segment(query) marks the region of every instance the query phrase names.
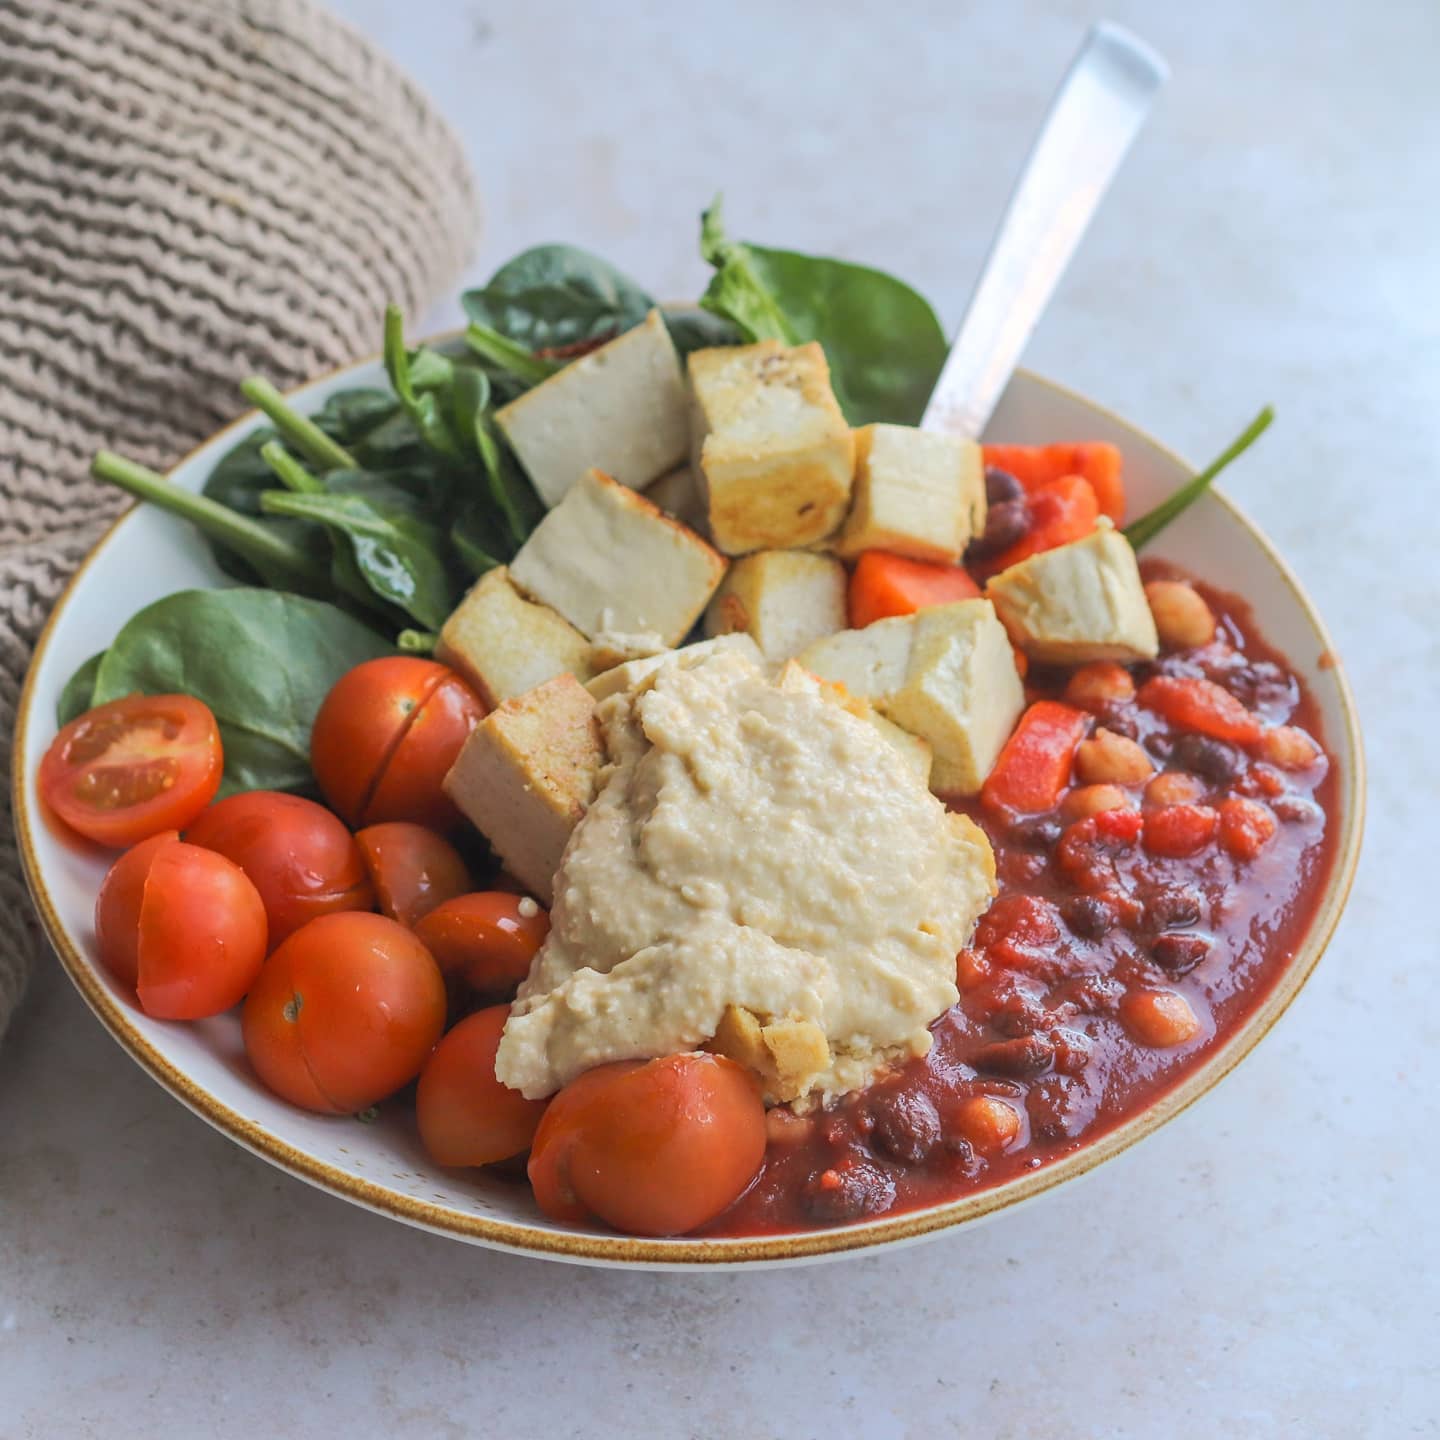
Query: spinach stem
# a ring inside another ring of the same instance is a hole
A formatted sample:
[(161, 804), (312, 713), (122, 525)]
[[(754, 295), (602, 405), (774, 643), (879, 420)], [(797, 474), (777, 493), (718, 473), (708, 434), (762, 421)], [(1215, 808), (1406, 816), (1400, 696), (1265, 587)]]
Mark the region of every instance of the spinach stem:
[(401, 630), (396, 638), (396, 646), (403, 654), (432, 655), (439, 637), (434, 634), (410, 628)]
[(298, 493), (324, 493), (325, 489), (323, 483), (294, 458), (279, 441), (270, 441), (261, 447), (260, 455), (286, 489)]
[(1202, 495), (1218, 475), (1253, 444), (1274, 420), (1274, 409), (1267, 404), (1233, 443), (1208, 466), (1154, 508), (1125, 527), (1123, 532), (1133, 549), (1138, 550), (1153, 539)]
[(251, 377), (240, 384), (241, 393), (267, 416), (286, 439), (306, 458), (323, 470), (360, 468), (353, 456), (306, 417), (296, 412), (272, 384), (261, 377)]
[(92, 461), (91, 472), (95, 477), (193, 523), (204, 534), (253, 563), (279, 567), (291, 573), (297, 582), (328, 590), (328, 569), (307, 551), (266, 526), (203, 495), (176, 486), (161, 475), (108, 450), (100, 450)]
[(488, 326), (472, 321), (465, 334), (466, 343), (480, 356), (510, 373), (523, 382), (533, 386), (548, 378), (562, 368), (561, 363), (536, 356), (528, 350)]

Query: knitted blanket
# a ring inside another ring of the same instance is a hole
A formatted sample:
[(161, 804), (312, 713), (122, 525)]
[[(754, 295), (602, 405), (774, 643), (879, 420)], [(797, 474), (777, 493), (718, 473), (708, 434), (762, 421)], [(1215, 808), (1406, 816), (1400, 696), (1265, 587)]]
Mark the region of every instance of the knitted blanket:
[[(0, 737), (8, 774), (19, 687), (39, 630), (68, 575), (126, 501), (87, 477), (89, 457), (103, 445), (161, 470), (244, 408), (236, 383), (251, 372), (288, 385), (377, 349), (385, 302), (397, 301), (413, 315), (456, 279), (476, 236), (476, 200), (460, 143), (409, 80), (353, 32), (302, 0), (8, 0), (0, 8), (0, 577)], [(16, 1007), (41, 936), (19, 870), (7, 787), (0, 807), (0, 1035)]]

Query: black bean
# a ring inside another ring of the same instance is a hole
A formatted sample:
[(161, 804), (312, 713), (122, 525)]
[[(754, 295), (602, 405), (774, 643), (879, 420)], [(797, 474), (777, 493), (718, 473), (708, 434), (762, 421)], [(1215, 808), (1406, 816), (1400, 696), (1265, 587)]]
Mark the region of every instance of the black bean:
[(1197, 924), (1201, 917), (1203, 898), (1198, 890), (1190, 886), (1164, 885), (1148, 890), (1144, 897), (1144, 924), (1149, 930), (1157, 932), (1174, 929), (1181, 929)]
[(1029, 1076), (1041, 1073), (1053, 1063), (1054, 1047), (1046, 1040), (1034, 1035), (1025, 1037), (993, 1042), (983, 1047), (970, 1058), (970, 1063), (978, 1070), (1010, 1076)]
[(896, 1186), (892, 1177), (875, 1165), (861, 1159), (851, 1159), (811, 1177), (803, 1187), (802, 1198), (807, 1210), (817, 1220), (835, 1222), (853, 1221), (867, 1215), (882, 1213), (894, 1204)]
[(1088, 939), (1099, 939), (1118, 923), (1118, 914), (1115, 906), (1110, 901), (1098, 896), (1082, 894), (1070, 897), (1061, 905), (1061, 912), (1067, 925), (1075, 935)]
[(1242, 757), (1234, 747), (1211, 737), (1195, 734), (1184, 734), (1176, 740), (1171, 758), (1176, 765), (1218, 785), (1227, 784), (1237, 776), (1243, 767)]
[(1111, 700), (1094, 707), (1098, 726), (1131, 740), (1136, 740), (1139, 736), (1139, 725), (1135, 715), (1133, 706), (1128, 702)]
[(1209, 937), (1194, 933), (1167, 933), (1159, 936), (1151, 943), (1150, 951), (1155, 961), (1172, 974), (1184, 974), (1200, 963), (1210, 952), (1213, 942)]
[(1012, 500), (1024, 498), (1025, 492), (1019, 481), (1008, 472), (996, 467), (987, 467), (985, 473), (985, 482), (988, 505), (996, 505)]
[(1011, 839), (1028, 849), (1049, 851), (1057, 844), (1063, 832), (1063, 826), (1058, 820), (1042, 816), (1020, 820), (1010, 827), (1009, 835)]
[(887, 1087), (872, 1095), (869, 1108), (873, 1124), (870, 1140), (876, 1148), (902, 1162), (917, 1163), (925, 1159), (939, 1142), (941, 1135), (940, 1117), (934, 1103), (925, 1094)]
[(1175, 740), (1166, 733), (1158, 731), (1145, 737), (1143, 744), (1146, 750), (1153, 756), (1163, 762), (1170, 758), (1175, 747)]
[(1281, 820), (1288, 823), (1304, 823), (1315, 820), (1319, 812), (1314, 802), (1304, 797), (1296, 795), (1283, 795), (1272, 800), (1270, 806), (1276, 816)]
[(1021, 498), (1003, 501), (988, 507), (984, 534), (972, 541), (966, 552), (966, 561), (974, 563), (1004, 551), (1024, 537), (1030, 531), (1031, 517), (1028, 502)]

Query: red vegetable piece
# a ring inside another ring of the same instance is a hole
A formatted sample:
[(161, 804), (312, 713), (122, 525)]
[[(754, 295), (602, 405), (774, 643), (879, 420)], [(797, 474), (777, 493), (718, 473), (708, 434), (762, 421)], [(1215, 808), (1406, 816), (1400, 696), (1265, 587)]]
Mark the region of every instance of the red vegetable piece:
[(1238, 699), (1214, 682), (1198, 677), (1156, 676), (1146, 681), (1138, 690), (1137, 699), (1141, 705), (1161, 715), (1173, 725), (1180, 729), (1243, 745), (1254, 744), (1262, 734), (1260, 722)]
[(1031, 705), (1006, 743), (982, 790), (982, 802), (989, 810), (1036, 814), (1054, 808), (1068, 783), (1075, 749), (1085, 734), (1090, 718), (1083, 712), (1055, 701), (1041, 700)]
[(1179, 804), (1156, 808), (1143, 815), (1143, 842), (1145, 850), (1155, 855), (1170, 858), (1184, 858), (1197, 854), (1214, 838), (1218, 823), (1217, 811), (1206, 806)]

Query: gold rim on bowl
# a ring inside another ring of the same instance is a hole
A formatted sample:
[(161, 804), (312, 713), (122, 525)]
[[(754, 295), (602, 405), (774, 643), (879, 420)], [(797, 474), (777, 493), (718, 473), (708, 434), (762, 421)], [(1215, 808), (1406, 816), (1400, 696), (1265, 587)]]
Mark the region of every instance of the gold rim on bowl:
[[(1222, 492), (1212, 489), (1213, 496), (1260, 547), (1288, 587), (1333, 669), (1343, 720), (1343, 735), (1326, 737), (1344, 760), (1340, 805), (1341, 832), (1328, 884), (1304, 940), (1274, 986), (1226, 1044), (1145, 1109), (1074, 1152), (1006, 1183), (928, 1208), (828, 1230), (767, 1236), (662, 1241), (601, 1233), (558, 1231), (470, 1214), (404, 1195), (335, 1168), (290, 1144), (215, 1098), (158, 1051), (135, 1027), (124, 1006), (111, 995), (67, 933), (42, 875), (36, 855), (24, 771), (35, 679), (55, 628), (94, 559), (133, 514), (133, 506), (111, 524), (66, 584), (36, 644), (19, 699), (13, 749), (12, 800), (22, 868), (47, 937), (81, 996), (128, 1055), (188, 1108), (249, 1151), (303, 1180), (378, 1213), (433, 1232), (521, 1254), (580, 1263), (658, 1267), (710, 1267), (832, 1258), (881, 1245), (913, 1241), (1003, 1212), (1091, 1171), (1154, 1132), (1209, 1091), (1253, 1050), (1297, 997), (1331, 940), (1349, 895), (1358, 862), (1365, 808), (1364, 756), (1355, 701), (1326, 627), (1297, 577), (1260, 528)], [(1025, 379), (1105, 416), (1111, 423), (1193, 474), (1193, 467), (1140, 429), (1086, 398), (1027, 370), (1016, 371)], [(237, 418), (182, 457), (171, 474), (202, 449), (256, 418), (253, 410)], [(300, 391), (375, 361), (375, 357), (340, 366), (295, 388)]]

